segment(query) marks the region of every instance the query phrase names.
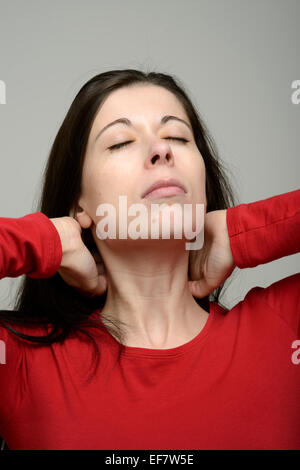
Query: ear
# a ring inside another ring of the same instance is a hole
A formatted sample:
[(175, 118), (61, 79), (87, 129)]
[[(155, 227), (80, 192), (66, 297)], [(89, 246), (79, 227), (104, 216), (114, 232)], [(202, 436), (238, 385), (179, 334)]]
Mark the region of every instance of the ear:
[(92, 219), (86, 211), (78, 204), (69, 211), (69, 216), (75, 218), (75, 220), (77, 220), (81, 227), (85, 229), (90, 227), (92, 225), (93, 221)]

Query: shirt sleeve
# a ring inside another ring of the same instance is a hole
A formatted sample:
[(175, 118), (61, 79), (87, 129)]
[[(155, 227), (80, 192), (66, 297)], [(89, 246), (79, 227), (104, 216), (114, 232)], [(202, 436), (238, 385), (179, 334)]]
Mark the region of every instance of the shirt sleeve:
[(0, 217), (0, 279), (7, 277), (17, 277), (24, 274), (32, 278), (48, 278), (54, 275), (57, 271), (60, 265), (62, 257), (62, 248), (59, 235), (54, 225), (46, 215), (41, 212), (37, 212), (18, 218), (6, 218)]
[(300, 249), (300, 189), (255, 202), (246, 204), (241, 204), (227, 209), (227, 225), (231, 248), (235, 264), (240, 268), (249, 268), (272, 261), (279, 258), (297, 253)]
[[(237, 266), (241, 268), (249, 268), (278, 259), (282, 257), (294, 254), (300, 251), (300, 190), (296, 190), (252, 203), (240, 205), (227, 209), (227, 225), (231, 248), (234, 260)], [(267, 288), (257, 286), (250, 290), (252, 296), (266, 304), (286, 322), (300, 339), (300, 272), (270, 284)]]

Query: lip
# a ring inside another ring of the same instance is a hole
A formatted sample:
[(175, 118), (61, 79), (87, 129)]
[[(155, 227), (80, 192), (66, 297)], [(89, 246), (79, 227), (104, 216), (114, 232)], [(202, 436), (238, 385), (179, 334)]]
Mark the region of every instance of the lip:
[(142, 198), (144, 198), (148, 195), (153, 191), (159, 188), (161, 188), (173, 186), (178, 187), (184, 191), (185, 193), (187, 192), (185, 187), (179, 180), (170, 178), (172, 179), (170, 179), (158, 180), (153, 184), (143, 193)]

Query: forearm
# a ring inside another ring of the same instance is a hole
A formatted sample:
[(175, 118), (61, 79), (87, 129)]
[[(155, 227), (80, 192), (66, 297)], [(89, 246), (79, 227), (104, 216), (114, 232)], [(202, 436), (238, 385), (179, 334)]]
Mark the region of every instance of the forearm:
[(282, 257), (291, 255), (300, 251), (300, 190), (296, 190), (266, 199), (251, 203), (243, 204), (227, 209), (227, 226), (231, 249), (235, 264), (240, 268), (247, 268), (252, 267), (269, 262)]
[(0, 279), (6, 277), (17, 277), (24, 274), (34, 278), (48, 278), (55, 274), (60, 264), (62, 253), (59, 235), (50, 221), (43, 213), (39, 212), (17, 218), (0, 218)]

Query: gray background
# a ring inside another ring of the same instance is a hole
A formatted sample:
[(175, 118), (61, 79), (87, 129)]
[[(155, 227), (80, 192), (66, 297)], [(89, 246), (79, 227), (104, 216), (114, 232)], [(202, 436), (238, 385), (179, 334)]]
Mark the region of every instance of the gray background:
[[(0, 217), (19, 217), (36, 211), (36, 203), (41, 187), (41, 176), (53, 141), (60, 125), (75, 95), (87, 80), (99, 73), (113, 69), (134, 68), (172, 74), (181, 80), (215, 140), (222, 160), (230, 170), (231, 178), (240, 203), (256, 201), (299, 188), (300, 105), (291, 104), (292, 82), (300, 78), (299, 55), (300, 33), (300, 0), (161, 0), (57, 1), (0, 1), (0, 79), (5, 81), (7, 89), (6, 103), (0, 106)], [(299, 271), (300, 253), (251, 269), (237, 270), (222, 300), (231, 308), (254, 286), (265, 286)], [(21, 279), (4, 278), (0, 283), (0, 308), (11, 308), (16, 288)]]

